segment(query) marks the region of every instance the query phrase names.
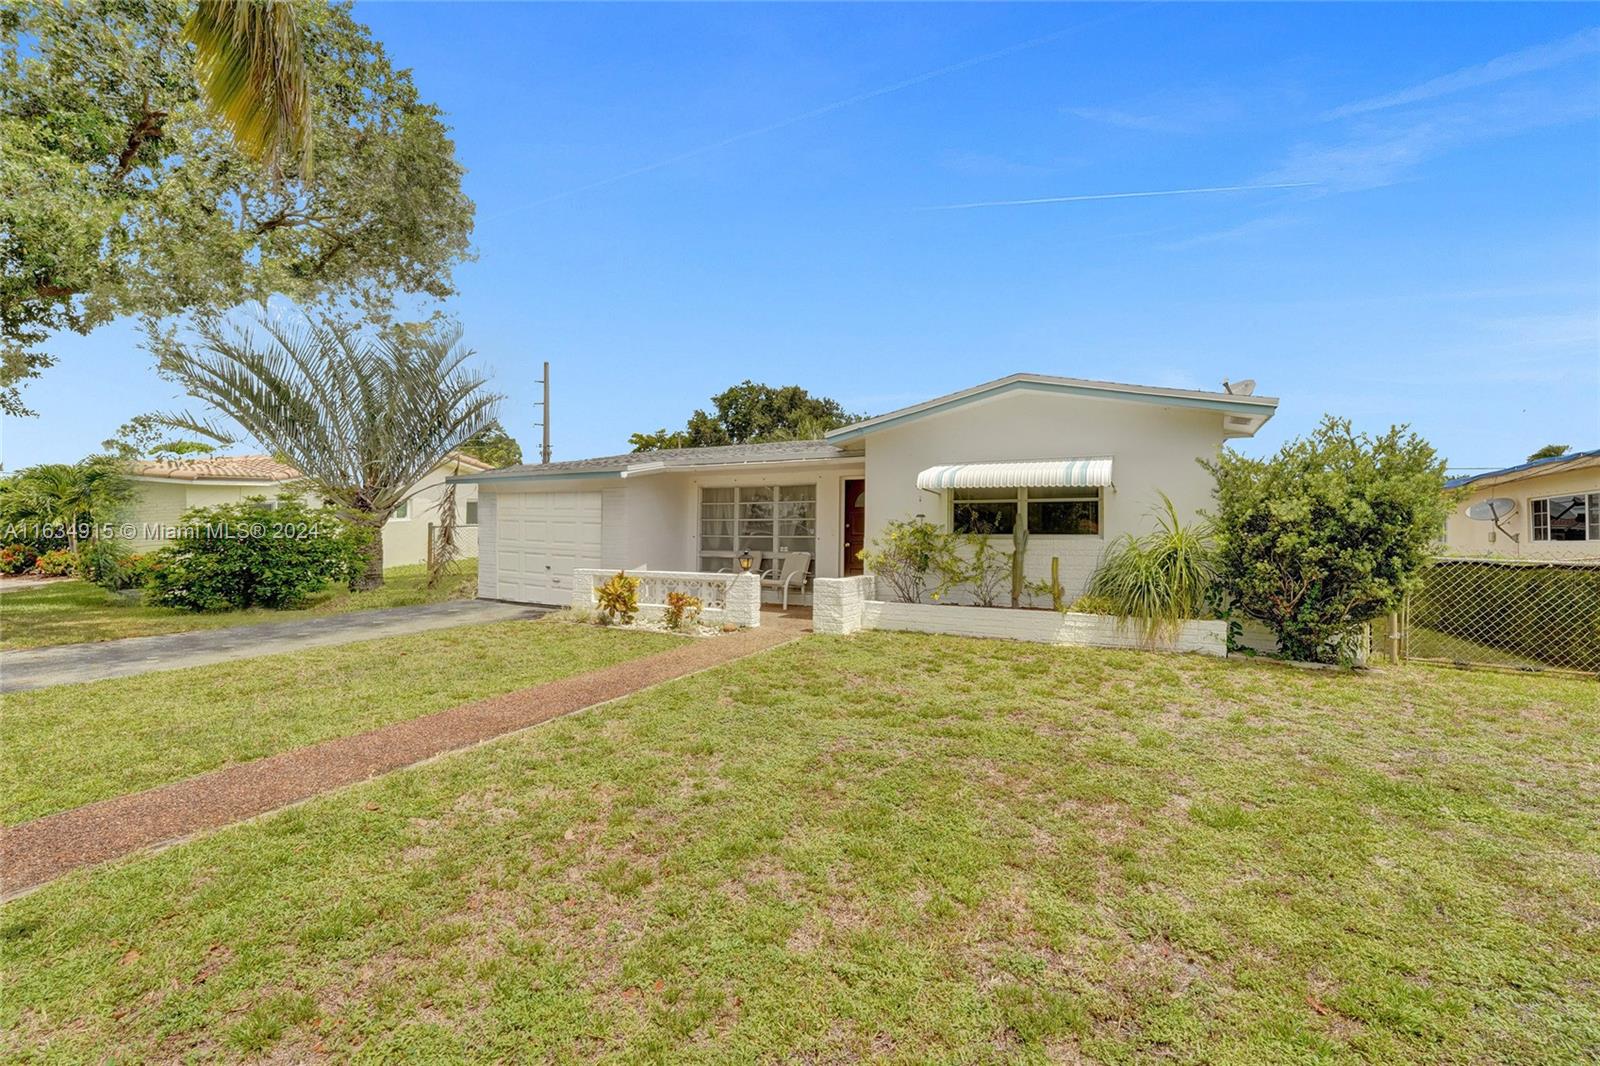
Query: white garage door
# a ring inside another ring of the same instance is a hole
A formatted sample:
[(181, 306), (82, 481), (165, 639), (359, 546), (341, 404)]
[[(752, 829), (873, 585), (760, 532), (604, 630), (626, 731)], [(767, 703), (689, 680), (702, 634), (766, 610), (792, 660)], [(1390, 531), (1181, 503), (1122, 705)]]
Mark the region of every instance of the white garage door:
[(601, 564), (601, 542), (602, 501), (599, 493), (553, 492), (498, 495), (496, 509), (497, 598), (522, 602), (565, 605), (571, 602), (573, 568), (598, 568)]

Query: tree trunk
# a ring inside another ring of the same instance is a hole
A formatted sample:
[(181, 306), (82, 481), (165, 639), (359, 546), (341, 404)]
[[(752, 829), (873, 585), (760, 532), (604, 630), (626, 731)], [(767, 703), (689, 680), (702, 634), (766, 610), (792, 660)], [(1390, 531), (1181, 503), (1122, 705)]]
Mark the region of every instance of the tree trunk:
[(364, 550), (366, 561), (365, 568), (356, 578), (351, 587), (357, 591), (371, 590), (382, 587), (384, 583), (384, 556), (382, 526), (372, 529), (372, 535)]

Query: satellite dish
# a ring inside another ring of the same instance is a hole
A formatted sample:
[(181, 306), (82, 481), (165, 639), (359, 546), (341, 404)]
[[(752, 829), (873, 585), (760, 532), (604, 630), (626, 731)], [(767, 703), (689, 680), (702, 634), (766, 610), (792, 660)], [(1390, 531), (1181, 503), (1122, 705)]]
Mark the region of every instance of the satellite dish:
[(1225, 392), (1232, 395), (1248, 396), (1253, 394), (1256, 384), (1254, 379), (1245, 379), (1237, 382), (1223, 381)]
[(1472, 504), (1466, 510), (1466, 516), (1470, 519), (1478, 521), (1492, 521), (1497, 523), (1515, 513), (1518, 504), (1511, 498), (1501, 497), (1483, 500)]

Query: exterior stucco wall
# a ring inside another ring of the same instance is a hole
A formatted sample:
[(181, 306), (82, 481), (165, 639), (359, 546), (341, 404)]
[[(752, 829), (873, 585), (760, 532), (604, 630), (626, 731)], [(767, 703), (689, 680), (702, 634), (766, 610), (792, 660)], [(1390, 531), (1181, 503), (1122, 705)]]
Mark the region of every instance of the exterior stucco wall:
[[(1536, 542), (1532, 539), (1532, 511), (1528, 501), (1542, 497), (1600, 492), (1600, 465), (1528, 477), (1480, 488), (1475, 486), (1456, 504), (1446, 524), (1445, 545), (1452, 555), (1495, 555), (1538, 559), (1585, 558), (1600, 557), (1600, 543), (1590, 541)], [(1465, 513), (1470, 504), (1497, 497), (1507, 497), (1517, 501), (1517, 512), (1501, 524), (1517, 536), (1516, 540), (1497, 530), (1493, 522), (1468, 519)]]
[(176, 528), (184, 512), (190, 509), (236, 503), (254, 495), (273, 499), (283, 490), (278, 483), (240, 484), (194, 483), (158, 480), (135, 480), (133, 493), (123, 515), (121, 525), (131, 527), (134, 536), (123, 538), (135, 552), (154, 551), (170, 542), (159, 533), (163, 528)]
[(931, 465), (969, 462), (1111, 456), (1115, 486), (1103, 490), (1099, 536), (1030, 536), (1023, 564), (1029, 581), (1048, 579), (1052, 556), (1061, 559), (1061, 580), (1069, 602), (1084, 591), (1106, 546), (1124, 533), (1149, 532), (1163, 491), (1172, 499), (1184, 521), (1192, 521), (1211, 501), (1212, 478), (1196, 461), (1214, 456), (1224, 439), (1222, 414), (1183, 407), (1019, 392), (928, 417), (872, 434), (866, 440), (867, 536), (869, 546), (889, 521), (921, 515), (941, 528), (949, 529), (950, 496), (917, 489), (916, 474)]
[[(409, 498), (409, 517), (405, 519), (392, 518), (385, 525), (383, 533), (385, 566), (394, 566), (425, 563), (427, 559), (427, 533), (430, 523), (436, 526), (440, 521), (439, 507), (444, 494), (449, 467), (438, 467), (418, 482)], [(465, 526), (466, 502), (478, 500), (477, 487), (471, 484), (457, 484), (456, 489), (456, 505), (457, 539), (462, 557), (476, 557), (479, 553), (479, 527)], [(484, 522), (480, 512), (479, 526)]]

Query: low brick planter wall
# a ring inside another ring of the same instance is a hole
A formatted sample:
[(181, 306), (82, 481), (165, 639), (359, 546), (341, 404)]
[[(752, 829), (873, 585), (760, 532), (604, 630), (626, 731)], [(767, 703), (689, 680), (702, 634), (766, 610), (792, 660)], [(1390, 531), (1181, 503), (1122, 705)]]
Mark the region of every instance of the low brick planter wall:
[(814, 584), (813, 627), (817, 633), (847, 634), (863, 629), (882, 629), (1018, 640), (1038, 643), (1200, 653), (1219, 657), (1227, 655), (1227, 623), (1220, 621), (1193, 621), (1182, 623), (1176, 633), (1151, 642), (1138, 625), (1108, 616), (1055, 611), (891, 602), (872, 599), (873, 580), (870, 576), (838, 579), (818, 578)]

